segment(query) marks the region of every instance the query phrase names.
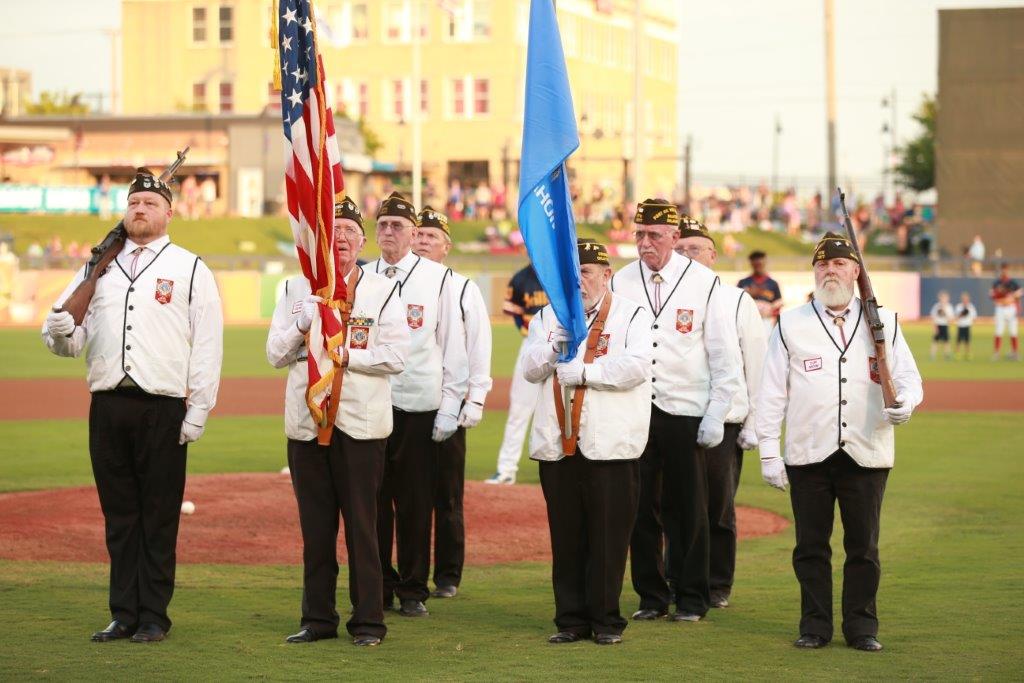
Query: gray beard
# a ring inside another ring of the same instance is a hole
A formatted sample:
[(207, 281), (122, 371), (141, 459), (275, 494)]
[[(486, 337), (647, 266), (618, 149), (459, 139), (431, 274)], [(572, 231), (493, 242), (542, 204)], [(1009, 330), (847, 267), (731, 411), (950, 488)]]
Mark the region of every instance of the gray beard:
[(833, 287), (820, 286), (816, 286), (814, 292), (814, 299), (827, 308), (837, 308), (845, 306), (849, 303), (853, 295), (853, 285), (847, 286), (840, 282), (836, 282)]

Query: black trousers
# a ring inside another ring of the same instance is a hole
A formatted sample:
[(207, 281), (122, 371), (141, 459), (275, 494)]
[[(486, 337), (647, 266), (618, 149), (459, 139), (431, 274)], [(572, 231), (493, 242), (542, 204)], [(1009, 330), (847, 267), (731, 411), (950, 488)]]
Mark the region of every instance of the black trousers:
[(878, 631), (876, 597), (880, 579), (880, 567), (878, 545), (881, 506), (889, 470), (862, 468), (841, 449), (822, 462), (805, 466), (787, 467), (796, 531), (796, 545), (793, 555), (793, 564), (801, 589), (801, 610), (800, 633), (817, 635), (829, 641), (833, 636), (831, 547), (829, 543), (833, 527), (835, 506), (838, 501), (844, 533), (843, 542), (846, 555), (842, 595), (843, 633), (847, 641), (866, 635), (876, 636)]
[(739, 477), (739, 469), (742, 463), (742, 451), (736, 444), (741, 425), (726, 423), (723, 440), (720, 445), (710, 449), (705, 449), (708, 486), (708, 507), (710, 554), (709, 569), (709, 593), (726, 597), (730, 595), (734, 578), (737, 541), (735, 498)]
[(336, 608), (336, 592), (338, 571), (337, 544), (340, 511), (343, 520), (349, 572), (349, 598), (353, 611), (345, 627), (352, 636), (368, 635), (383, 638), (386, 633), (381, 598), (382, 574), (376, 529), (378, 494), (384, 471), (385, 439), (355, 440), (335, 427), (329, 447), (320, 447), (315, 439), (308, 441), (288, 440), (287, 456), (298, 507), (303, 541), (303, 589), (301, 626), (324, 636), (336, 634), (340, 620)]
[(637, 460), (607, 461), (588, 460), (577, 450), (575, 455), (556, 462), (541, 462), (539, 466), (541, 482), (547, 508), (552, 548), (552, 577), (556, 608), (555, 623), (559, 630), (576, 633), (585, 638), (592, 634), (621, 634), (628, 622), (620, 615), (619, 604), (630, 538), (638, 503), (639, 467)]
[[(394, 428), (387, 440), (385, 472), (379, 499), (377, 525), (379, 549), (383, 574), (383, 600), (388, 604), (395, 595), (401, 600), (412, 599), (425, 602), (429, 597), (428, 582), (430, 567), (431, 526), (434, 501), (434, 482), (438, 445), (431, 438), (436, 411), (412, 413), (393, 409)], [(397, 540), (397, 570), (392, 564), (392, 541)]]
[(136, 388), (92, 393), (89, 418), (89, 442), (92, 467), (105, 523), (106, 544), (110, 559), (109, 607), (113, 618), (129, 625), (153, 623), (168, 631), (172, 625), (166, 611), (175, 589), (176, 545), (185, 480), (187, 447), (178, 443), (186, 408), (184, 399), (151, 395)]
[[(652, 405), (649, 439), (640, 461), (640, 484), (639, 507), (630, 547), (631, 570), (633, 586), (640, 598), (640, 609), (666, 610), (670, 602), (669, 579), (675, 588), (675, 605), (681, 611), (705, 615), (709, 606), (709, 530), (707, 498), (706, 454), (695, 442), (701, 417), (670, 415)], [(666, 578), (663, 537), (668, 538), (669, 572)]]
[(463, 508), (466, 455), (466, 429), (460, 426), (453, 436), (439, 444), (436, 462), (434, 510), (434, 583), (438, 586), (460, 586), (465, 556), (465, 529)]

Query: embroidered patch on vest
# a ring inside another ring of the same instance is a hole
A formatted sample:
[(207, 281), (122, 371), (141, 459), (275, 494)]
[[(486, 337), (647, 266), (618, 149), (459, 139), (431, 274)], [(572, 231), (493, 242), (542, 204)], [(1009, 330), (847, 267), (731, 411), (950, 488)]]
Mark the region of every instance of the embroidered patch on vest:
[(595, 350), (595, 357), (600, 357), (605, 355), (608, 353), (610, 334), (601, 334), (598, 339)]
[(809, 359), (803, 361), (804, 368), (805, 372), (818, 371), (822, 369), (823, 365), (822, 358), (818, 356), (817, 358)]
[(424, 309), (424, 305), (408, 304), (407, 307), (407, 323), (410, 329), (418, 329), (422, 327), (423, 323)]
[(367, 349), (368, 345), (369, 330), (368, 326), (358, 325), (360, 326), (349, 326), (349, 349)]
[(155, 290), (155, 299), (161, 304), (167, 304), (171, 302), (174, 282), (172, 280), (162, 279), (157, 279)]
[(677, 309), (676, 322), (676, 329), (681, 333), (687, 333), (691, 331), (693, 327), (693, 309)]
[(879, 384), (881, 383), (878, 367), (878, 363), (876, 357), (872, 357), (868, 356), (868, 364), (869, 376), (872, 382)]

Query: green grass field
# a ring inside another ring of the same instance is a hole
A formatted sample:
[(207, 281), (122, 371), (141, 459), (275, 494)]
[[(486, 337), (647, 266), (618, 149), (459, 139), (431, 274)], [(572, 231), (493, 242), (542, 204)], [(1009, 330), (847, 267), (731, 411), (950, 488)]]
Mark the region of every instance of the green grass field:
[[(432, 616), (421, 621), (389, 617), (390, 634), (382, 647), (364, 652), (342, 640), (286, 647), (282, 637), (298, 628), (302, 568), (294, 566), (181, 565), (171, 611), (175, 626), (169, 641), (147, 648), (121, 643), (94, 645), (87, 635), (106, 623), (106, 565), (0, 561), (0, 680), (147, 678), (167, 679), (341, 678), (533, 680), (768, 679), (1019, 679), (1021, 674), (1024, 544), (1024, 459), (1024, 434), (1017, 426), (1018, 414), (922, 413), (899, 430), (897, 464), (889, 480), (882, 526), (883, 579), (879, 599), (883, 652), (876, 655), (851, 651), (838, 641), (825, 651), (805, 652), (792, 648), (799, 616), (799, 591), (790, 563), (794, 531), (740, 543), (734, 605), (697, 624), (631, 623), (621, 648), (601, 648), (589, 643), (556, 647), (547, 645), (553, 610), (549, 566), (529, 562), (468, 570), (459, 599), (431, 602)], [(84, 420), (0, 422), (0, 492), (92, 484)], [(279, 470), (285, 461), (281, 417), (215, 417), (202, 440), (189, 450), (189, 475)], [(991, 328), (979, 325), (973, 362), (927, 361), (930, 326), (916, 323), (904, 329), (927, 379), (1024, 379), (1024, 365), (988, 361)], [(81, 362), (54, 358), (43, 349), (36, 330), (0, 330), (6, 362), (0, 366), (0, 378), (83, 377)], [(262, 376), (274, 373), (263, 356), (264, 328), (228, 328), (225, 377)], [(492, 473), (506, 414), (489, 410), (482, 424), (470, 432), (467, 479), (482, 479)], [(790, 517), (788, 497), (762, 484), (755, 454), (748, 454), (738, 501)], [(520, 339), (511, 325), (495, 326), (494, 376), (509, 376)], [(843, 553), (837, 527), (834, 555), (837, 615)], [(537, 465), (523, 460), (519, 481), (537, 483)], [(637, 602), (626, 578), (622, 610), (631, 613)], [(339, 603), (345, 602), (343, 575)]]

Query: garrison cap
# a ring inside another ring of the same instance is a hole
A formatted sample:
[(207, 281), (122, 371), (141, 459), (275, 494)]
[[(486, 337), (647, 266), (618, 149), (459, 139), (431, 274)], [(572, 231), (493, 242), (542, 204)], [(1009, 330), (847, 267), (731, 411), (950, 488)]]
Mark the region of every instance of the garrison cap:
[(709, 233), (707, 227), (693, 217), (684, 214), (679, 219), (680, 238), (693, 237), (703, 237), (715, 244), (713, 237)]
[(128, 192), (128, 196), (136, 192), (145, 191), (155, 192), (165, 198), (168, 203), (172, 204), (172, 195), (171, 190), (168, 184), (162, 181), (147, 168), (143, 167), (136, 168), (136, 175), (129, 187)]
[(392, 194), (381, 203), (375, 218), (379, 219), (385, 216), (395, 216), (409, 219), (415, 225), (417, 222), (417, 217), (415, 209), (411, 201), (406, 198), (398, 192), (392, 192)]
[(347, 195), (342, 199), (334, 204), (334, 218), (343, 218), (352, 220), (362, 228), (362, 216), (357, 204)]
[(654, 199), (648, 198), (639, 204), (634, 219), (634, 223), (644, 225), (669, 225), (676, 228), (680, 220), (677, 207), (667, 200), (658, 198)]
[(814, 254), (812, 260), (812, 265), (820, 261), (838, 258), (846, 258), (858, 263), (860, 262), (854, 247), (846, 235), (833, 232), (827, 232), (818, 243), (815, 248)]
[(577, 243), (579, 259), (580, 265), (591, 264), (610, 266), (610, 262), (606, 246), (592, 239), (586, 238), (578, 238)]
[(432, 228), (436, 228), (442, 230), (450, 239), (450, 234), (448, 217), (443, 213), (437, 211), (426, 205), (418, 215), (416, 222), (419, 227)]

